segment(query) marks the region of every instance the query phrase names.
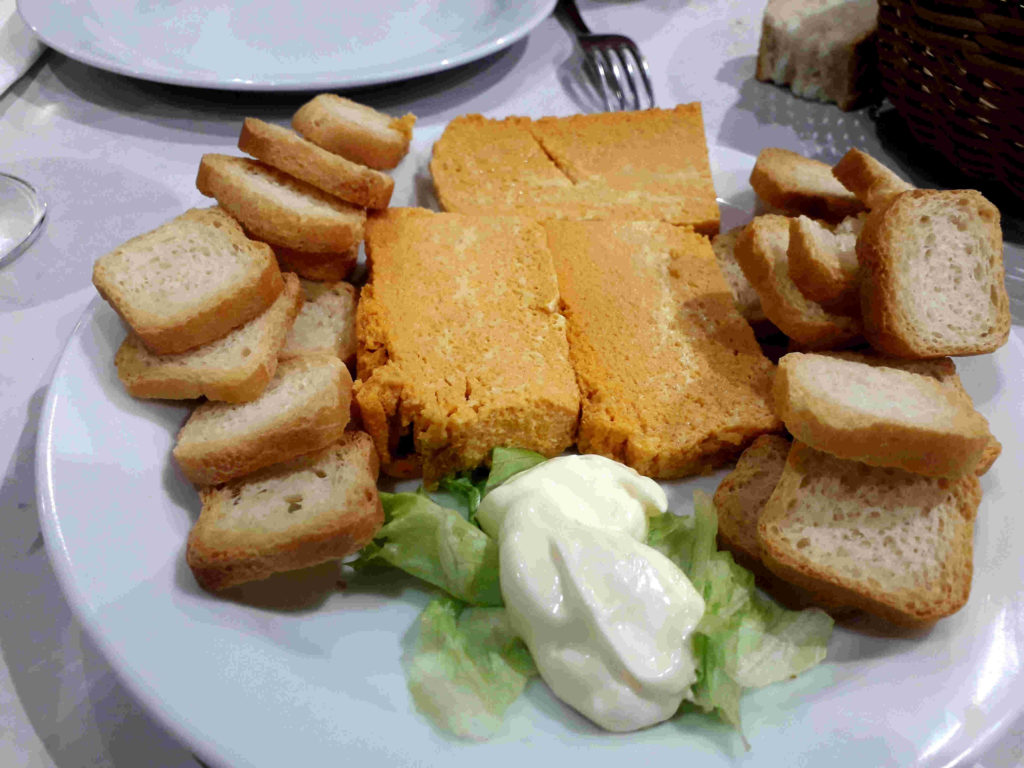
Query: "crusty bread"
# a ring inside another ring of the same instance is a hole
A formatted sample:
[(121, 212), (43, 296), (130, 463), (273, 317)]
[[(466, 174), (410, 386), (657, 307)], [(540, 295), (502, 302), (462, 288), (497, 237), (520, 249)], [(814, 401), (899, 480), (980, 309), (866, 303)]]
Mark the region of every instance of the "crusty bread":
[(832, 175), (832, 167), (824, 163), (781, 148), (767, 147), (760, 152), (750, 175), (750, 183), (759, 199), (779, 212), (789, 215), (802, 215), (835, 223), (846, 217), (861, 212), (864, 208), (863, 204)]
[(354, 368), (356, 347), (355, 320), (358, 292), (352, 284), (341, 282), (327, 284), (302, 281), (303, 293), (305, 301), (280, 353), (281, 359), (314, 353), (335, 355), (350, 368)]
[(759, 518), (758, 538), (764, 563), (783, 579), (838, 604), (859, 608), (901, 625), (921, 625), (954, 613), (966, 603), (971, 587), (973, 554), (973, 524), (981, 496), (978, 480), (971, 472), (956, 479), (932, 478), (893, 468), (874, 467), (858, 462), (837, 458), (794, 441), (782, 477)]
[(302, 297), (298, 277), (287, 272), (284, 276), (284, 289), (273, 304), (256, 318), (230, 332), (227, 336), (183, 353), (168, 355), (153, 355), (131, 332), (116, 353), (115, 362), (119, 378), (132, 396), (144, 398), (187, 399), (202, 397), (217, 401), (243, 402), (255, 399), (263, 392), (276, 370), (279, 352), (302, 304)]
[(267, 578), (274, 573), (304, 568), (349, 555), (367, 544), (382, 524), (384, 516), (376, 486), (378, 464), (371, 440), (365, 433), (350, 431), (330, 446), (218, 487), (201, 488), (202, 511), (188, 538), (187, 561), (198, 583), (207, 590), (220, 590), (246, 582)]
[(732, 553), (737, 563), (752, 571), (760, 579), (771, 574), (762, 563), (757, 535), (757, 522), (762, 509), (774, 490), (782, 473), (790, 448), (790, 440), (780, 435), (759, 436), (741, 455), (735, 467), (719, 484), (713, 499), (718, 518), (718, 545)]
[(711, 244), (720, 268), (730, 287), (737, 309), (758, 335), (774, 328), (763, 312), (759, 295), (744, 274), (735, 258), (735, 245), (743, 230), (743, 226), (738, 226), (726, 232), (720, 233), (711, 238)]
[(200, 164), (196, 184), (202, 194), (213, 197), (255, 237), (265, 242), (307, 252), (324, 253), (342, 253), (358, 244), (363, 238), (366, 213), (364, 209), (353, 206), (306, 183), (256, 160), (217, 154), (205, 154)]
[(372, 108), (333, 94), (320, 94), (302, 106), (293, 116), (292, 125), (304, 137), (326, 150), (375, 169), (384, 170), (394, 168), (408, 152), (416, 117), (409, 113), (400, 118), (393, 118)]
[(808, 99), (837, 103), (842, 110), (850, 110), (877, 98), (880, 89), (875, 38), (877, 30), (877, 0), (769, 0), (764, 12), (757, 62), (756, 78), (790, 87), (793, 93)]
[(359, 248), (357, 244), (344, 252), (312, 253), (285, 247), (274, 245), (273, 250), (281, 269), (294, 272), (307, 280), (332, 283), (344, 280), (350, 277), (358, 264)]
[(370, 208), (385, 208), (389, 204), (395, 183), (390, 176), (326, 150), (285, 128), (251, 117), (245, 119), (238, 143), (239, 149), (284, 172), (354, 205)]
[(805, 216), (790, 219), (790, 236), (787, 254), (790, 277), (799, 290), (811, 301), (849, 313), (856, 312), (859, 305), (859, 266), (856, 253), (856, 240), (863, 226), (863, 216), (847, 217), (833, 229)]
[(912, 190), (898, 195), (886, 206), (871, 212), (858, 242), (857, 252), (861, 267), (861, 300), (865, 335), (872, 346), (885, 353), (901, 357), (916, 358), (980, 354), (994, 351), (1008, 340), (1011, 318), (1005, 284), (1002, 237), (999, 210), (975, 190)]
[(207, 402), (197, 407), (179, 432), (173, 454), (185, 475), (197, 486), (220, 484), (262, 468), (326, 446), (340, 437), (348, 421), (353, 380), (337, 356), (312, 354), (281, 361), (271, 382), (259, 398), (248, 403), (236, 404)]
[(834, 355), (791, 353), (781, 358), (774, 384), (775, 408), (793, 436), (812, 447), (842, 458), (857, 460), (875, 466), (891, 466), (929, 476), (953, 477), (975, 470), (991, 438), (986, 419), (976, 411), (964, 388), (943, 381), (943, 366), (952, 366), (952, 362), (918, 363), (853, 354)]
[(788, 337), (805, 348), (831, 348), (849, 345), (860, 338), (860, 322), (856, 316), (828, 310), (818, 303), (810, 300), (798, 289), (789, 274), (788, 256), (790, 223), (788, 217), (770, 214), (754, 218), (745, 228), (736, 244), (735, 256), (744, 273), (760, 296), (762, 307), (767, 317)]
[(436, 214), (422, 209), (391, 209), (371, 215), (368, 225), (367, 254), (371, 272), (357, 308), (357, 398), (364, 426), (373, 438), (387, 473), (404, 476), (421, 470), (428, 488), (450, 471), (473, 468), (486, 461), (495, 445), (516, 446), (553, 456), (573, 443), (579, 414), (579, 393), (569, 360), (564, 318), (558, 311), (558, 286), (543, 228), (527, 219)]
[(193, 209), (150, 232), (132, 239), (95, 261), (92, 279), (97, 290), (127, 323), (141, 343), (156, 354), (177, 354), (217, 339), (262, 313), (279, 295), (283, 286), (280, 271), (268, 246), (248, 239), (239, 225), (219, 207), (203, 209)]
[(832, 169), (832, 173), (841, 183), (861, 200), (868, 209), (874, 209), (882, 207), (898, 194), (915, 188), (901, 178), (897, 174), (873, 157), (856, 148), (851, 148)]
[(708, 235), (718, 232), (719, 212), (710, 169), (700, 104), (688, 104), (666, 109), (540, 118), (511, 117), (495, 121), (475, 114), (452, 119), (434, 148), (430, 167), (439, 202), (446, 211), (491, 215), (519, 215), (539, 219), (653, 220), (690, 226)]
[(770, 391), (775, 368), (762, 353), (748, 324), (740, 317), (707, 239), (693, 232), (659, 222), (550, 222), (545, 223), (568, 329), (570, 355), (580, 387), (582, 402), (578, 447), (581, 452), (602, 454), (654, 478), (675, 478), (707, 471), (734, 459), (758, 435), (781, 428), (772, 410)]

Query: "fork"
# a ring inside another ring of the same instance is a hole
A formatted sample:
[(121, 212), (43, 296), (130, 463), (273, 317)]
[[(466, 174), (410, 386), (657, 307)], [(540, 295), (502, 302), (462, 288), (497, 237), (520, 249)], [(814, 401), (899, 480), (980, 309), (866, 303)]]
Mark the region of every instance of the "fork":
[(647, 62), (634, 41), (625, 36), (616, 34), (593, 34), (584, 22), (574, 0), (558, 0), (555, 13), (570, 26), (583, 52), (585, 70), (591, 82), (600, 93), (607, 111), (639, 110), (643, 108), (643, 94), (647, 97), (646, 109), (656, 105)]

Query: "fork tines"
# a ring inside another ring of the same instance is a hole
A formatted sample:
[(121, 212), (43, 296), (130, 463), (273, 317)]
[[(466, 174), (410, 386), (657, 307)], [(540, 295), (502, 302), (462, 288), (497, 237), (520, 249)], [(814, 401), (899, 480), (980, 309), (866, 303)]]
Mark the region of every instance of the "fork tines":
[(655, 107), (655, 101), (647, 62), (633, 41), (625, 36), (600, 34), (581, 37), (580, 41), (584, 54), (584, 64), (592, 83), (601, 96), (608, 111), (638, 110)]

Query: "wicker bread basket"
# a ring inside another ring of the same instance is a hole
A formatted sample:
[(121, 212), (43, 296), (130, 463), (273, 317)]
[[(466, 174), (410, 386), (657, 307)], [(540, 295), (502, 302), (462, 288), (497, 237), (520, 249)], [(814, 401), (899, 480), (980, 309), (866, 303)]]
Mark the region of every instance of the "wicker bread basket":
[(963, 173), (975, 179), (1002, 182), (1019, 197), (1024, 198), (1024, 3), (1001, 0), (879, 0), (878, 38), (879, 66), (885, 91), (917, 140), (942, 154)]

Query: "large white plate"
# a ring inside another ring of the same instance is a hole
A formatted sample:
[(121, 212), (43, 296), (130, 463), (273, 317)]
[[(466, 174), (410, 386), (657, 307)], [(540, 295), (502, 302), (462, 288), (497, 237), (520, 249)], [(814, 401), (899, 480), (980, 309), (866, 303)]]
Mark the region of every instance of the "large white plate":
[[(176, 470), (170, 455), (174, 435), (187, 414), (185, 406), (132, 400), (119, 384), (111, 361), (124, 333), (118, 317), (97, 299), (84, 315), (60, 361), (46, 401), (37, 458), (41, 516), (47, 548), (70, 604), (134, 695), (205, 760), (217, 766), (346, 765), (367, 766), (517, 766), (578, 760), (583, 746), (590, 765), (734, 765), (950, 766), (982, 747), (1008, 725), (1022, 706), (1024, 633), (1024, 519), (1019, 510), (1024, 493), (1024, 344), (1015, 340), (994, 355), (959, 361), (964, 384), (1004, 445), (1003, 455), (983, 481), (985, 496), (977, 521), (975, 586), (966, 609), (926, 631), (900, 633), (869, 625), (837, 628), (825, 663), (802, 677), (752, 693), (744, 699), (743, 714), (750, 752), (725, 728), (699, 716), (684, 717), (643, 732), (626, 735), (603, 733), (553, 699), (539, 681), (511, 708), (504, 733), (486, 744), (465, 744), (435, 731), (414, 709), (404, 683), (400, 659), (412, 640), (411, 627), (428, 594), (407, 577), (360, 581), (329, 565), (245, 587), (226, 600), (198, 590), (184, 561), (184, 541), (199, 508), (195, 492)], [(753, 204), (746, 182), (754, 158), (720, 149), (713, 154), (717, 187), (733, 214)], [(412, 156), (399, 169), (399, 204), (412, 203), (430, 144), (421, 135)], [(673, 484), (668, 489), (677, 510), (689, 506), (692, 488), (714, 489), (717, 477)]]
[(377, 84), (436, 72), (492, 54), (519, 40), (550, 13), (556, 0), (368, 0), (364, 2), (282, 2), (278, 0), (252, 0), (242, 3), (212, 3), (201, 0), (150, 0), (130, 4), (119, 0), (18, 0), (18, 9), (28, 25), (48, 45), (74, 59), (121, 74), (171, 84), (234, 90), (294, 90), (346, 88)]

